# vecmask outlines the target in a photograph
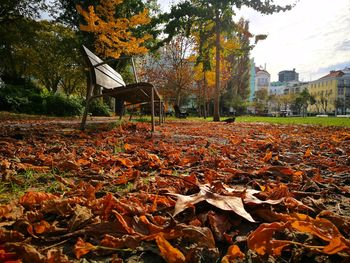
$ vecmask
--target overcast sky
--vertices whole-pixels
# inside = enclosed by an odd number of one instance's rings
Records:
[[[271,80],[274,81],[278,79],[278,72],[284,70],[292,70],[294,67],[299,74],[300,80],[308,81],[317,79],[325,75],[331,70],[343,69],[345,66],[350,67],[350,0],[299,0],[296,6],[291,11],[270,15],[262,15],[255,11],[243,8],[237,12],[237,20],[242,16],[250,21],[250,31],[254,34],[268,34],[268,38],[263,41],[259,41],[251,54],[254,59],[257,66],[266,66],[266,70],[271,74]],[[167,10],[173,1],[171,0],[158,0],[163,9]],[[293,3],[293,0],[277,0],[276,3]]]

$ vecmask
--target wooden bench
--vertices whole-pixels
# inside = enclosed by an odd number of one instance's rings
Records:
[[[120,74],[107,64],[115,59],[104,61],[102,60],[87,48],[83,46],[86,63],[89,68],[89,81],[86,99],[86,105],[81,124],[81,129],[84,130],[86,123],[87,115],[89,111],[89,105],[93,99],[100,97],[110,96],[126,102],[126,106],[138,104],[151,104],[151,112],[152,132],[154,131],[155,123],[155,103],[159,108],[159,124],[163,119],[163,103],[157,89],[152,84],[144,82],[138,82],[134,66],[133,66],[136,82],[131,84],[126,84]]]

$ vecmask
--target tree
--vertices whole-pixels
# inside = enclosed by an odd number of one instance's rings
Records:
[[[315,104],[315,98],[309,93],[308,89],[304,89],[300,94],[299,93],[295,99],[294,104],[298,112],[298,114],[301,114],[304,118],[307,114],[307,109],[309,105],[311,105]]]
[[[230,64],[231,70],[231,76],[227,86],[227,91],[222,98],[224,99],[227,106],[234,107],[237,111],[242,111],[245,104],[244,101],[248,98],[250,90],[249,91],[250,81],[250,60],[249,55],[251,50],[253,46],[250,45],[250,39],[253,35],[249,31],[249,21],[245,21],[242,17],[236,25],[236,36],[239,46],[228,55],[228,59]]]
[[[254,101],[253,100],[253,105],[255,108],[256,113],[261,114],[265,114],[267,113],[268,105],[268,93],[267,89],[260,89],[255,92]]]
[[[79,43],[75,32],[69,28],[54,22],[42,21],[39,24],[40,26],[36,32],[35,42],[31,49],[31,74],[45,87],[51,92],[55,93],[60,87],[68,95],[76,92],[80,89],[83,89],[84,77],[83,70],[81,66],[81,61]]]
[[[30,67],[29,62],[32,52],[31,47],[33,47],[35,40],[34,36],[38,27],[38,23],[33,20],[23,18],[21,19],[17,19],[13,21],[0,24],[0,32],[1,36],[0,41],[0,70],[1,78],[6,84],[20,85],[24,86],[30,78],[29,71]]]
[[[19,19],[28,18],[32,19],[39,18],[41,12],[47,9],[47,5],[45,0],[1,0],[0,19],[0,25],[4,23],[6,24],[14,21]]]
[[[282,11],[290,10],[293,6],[289,5],[283,6],[275,5],[273,0],[253,0],[255,1],[247,0],[194,0],[190,2],[186,1],[182,2],[171,10],[170,21],[166,27],[165,32],[169,33],[169,37],[175,33],[176,29],[184,26],[184,20],[188,20],[186,27],[187,28],[192,26],[193,22],[200,18],[214,23],[215,46],[216,50],[215,59],[216,59],[215,74],[215,87],[214,110],[213,121],[220,121],[219,107],[220,85],[220,73],[221,75],[220,67],[221,63],[220,62],[221,58],[220,54],[222,50],[221,43],[220,45],[221,34],[227,30],[234,31],[234,24],[232,20],[234,14],[233,7],[241,8],[243,6],[250,7],[264,14],[270,14]],[[179,25],[175,25],[177,21]]]
[[[140,26],[147,24],[150,22],[147,9],[142,10],[139,14],[133,14],[129,17],[124,16],[116,18],[116,13],[120,4],[124,1],[122,0],[99,0],[100,4],[96,6],[89,6],[87,11],[77,4],[77,10],[84,18],[86,24],[80,24],[80,30],[93,33],[95,37],[95,42],[96,52],[104,57],[108,57],[119,58],[122,54],[127,55],[142,54],[146,53],[148,49],[144,46],[144,42],[152,36],[147,34],[141,35],[136,35],[133,30]]]
[[[188,58],[193,49],[193,39],[179,35],[170,42],[160,49],[156,55],[149,55],[142,64],[142,77],[149,82],[153,82],[157,85],[165,100],[170,104],[174,104],[180,106],[189,92],[190,92],[194,85],[193,72],[192,68],[193,64]]]

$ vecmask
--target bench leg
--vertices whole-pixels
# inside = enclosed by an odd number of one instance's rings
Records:
[[[91,101],[92,93],[94,89],[94,84],[93,86],[92,80],[91,71],[89,71],[88,80],[87,91],[86,102],[85,109],[83,115],[82,121],[80,127],[81,130],[85,130],[87,115],[88,115],[89,105]]]
[[[154,104],[154,89],[152,86],[151,95],[151,116],[152,128],[152,132],[156,131],[155,130],[155,126],[154,113],[155,109]]]
[[[159,101],[159,125],[161,125],[162,115],[162,104],[160,100]]]

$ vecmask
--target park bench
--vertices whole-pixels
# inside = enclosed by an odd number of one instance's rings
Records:
[[[89,69],[89,78],[86,100],[86,105],[81,124],[81,129],[85,130],[86,121],[89,110],[89,105],[93,99],[108,96],[113,97],[121,101],[126,101],[126,106],[130,105],[143,104],[150,104],[151,114],[152,132],[154,131],[155,123],[155,105],[157,105],[159,113],[159,124],[163,119],[163,102],[156,88],[152,84],[144,82],[138,82],[134,64],[133,67],[136,83],[126,84],[120,74],[107,64],[115,59],[104,61],[97,56],[83,45],[84,57]]]

